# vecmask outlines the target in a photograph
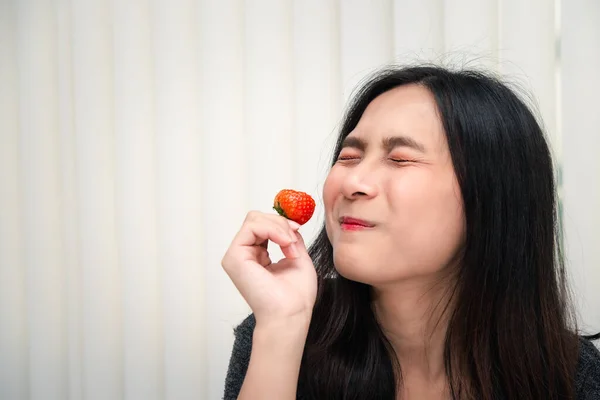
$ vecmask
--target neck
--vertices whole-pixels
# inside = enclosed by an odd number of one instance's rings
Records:
[[[444,351],[445,337],[447,326],[448,284],[439,282],[434,285],[430,279],[421,281],[399,282],[389,285],[373,287],[373,299],[375,312],[384,333],[392,345],[402,369],[402,378],[405,385],[411,381],[423,382],[436,385],[445,382]]]

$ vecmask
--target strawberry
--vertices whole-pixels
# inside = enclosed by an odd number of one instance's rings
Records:
[[[305,224],[313,215],[315,207],[315,201],[309,194],[302,192],[289,189],[284,189],[277,194],[274,201],[273,209],[286,218],[296,222],[301,225]]]

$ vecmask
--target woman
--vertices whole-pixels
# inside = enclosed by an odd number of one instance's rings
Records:
[[[576,399],[600,399],[600,354],[587,339],[578,336],[568,296],[561,248],[552,160],[543,132],[527,106],[504,84],[492,77],[473,71],[454,72],[438,67],[389,68],[375,75],[356,95],[341,129],[332,166],[324,186],[325,225],[308,251],[296,224],[276,215],[250,212],[223,259],[223,267],[254,312],[238,327],[226,384],[225,399]],[[266,249],[269,240],[281,246],[285,259],[272,264]]]

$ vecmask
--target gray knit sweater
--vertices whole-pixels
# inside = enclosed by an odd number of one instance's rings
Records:
[[[252,338],[255,325],[255,320],[253,315],[249,315],[239,326],[234,329],[235,339],[225,383],[224,400],[236,400],[239,393],[248,367],[252,345]],[[576,400],[600,400],[600,353],[592,343],[582,338],[581,342],[580,355],[575,379],[576,395]],[[297,395],[297,399],[304,399],[300,387]]]

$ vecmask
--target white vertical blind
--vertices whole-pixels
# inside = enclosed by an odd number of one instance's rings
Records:
[[[444,53],[445,48],[444,27],[444,0],[426,0],[416,1],[394,0],[393,7],[393,48],[396,61],[401,64],[407,62],[439,60]]]
[[[171,399],[193,399],[206,390],[205,334],[203,326],[204,319],[202,259],[203,222],[201,218],[202,192],[201,171],[203,152],[199,127],[199,105],[197,30],[197,3],[191,0],[161,1],[155,0],[153,4],[155,81],[156,117],[156,145],[157,153],[159,258],[164,299],[163,304],[165,397]]]
[[[393,61],[393,0],[371,0],[367,1],[353,0],[339,1],[340,23],[340,71],[342,82],[343,98],[344,102],[348,100],[353,90],[362,79],[376,68],[382,65]]]
[[[17,36],[19,75],[19,159],[23,244],[23,260],[25,269],[26,321],[28,329],[29,388],[31,399],[63,399],[66,394],[66,352],[64,292],[63,246],[61,235],[62,214],[60,192],[58,113],[56,20],[52,3],[39,0],[19,1],[17,9],[18,32]]]
[[[596,332],[600,331],[600,248],[597,243],[600,236],[600,159],[597,154],[600,147],[600,114],[597,109],[597,97],[600,92],[600,81],[598,74],[600,65],[600,3],[594,0],[574,0],[562,4],[562,38],[561,43],[562,55],[561,59],[562,71],[561,97],[562,113],[562,133],[564,217],[567,250],[571,272],[575,285],[574,289],[583,327]]]
[[[257,0],[246,3],[244,26],[245,54],[244,96],[245,122],[244,141],[247,152],[249,204],[250,209],[263,209],[265,205],[272,203],[273,196],[279,188],[290,182],[292,175],[292,159],[291,134],[294,125],[293,100],[294,96],[292,54],[292,0]]]
[[[523,1],[519,0],[501,0],[499,18],[501,22],[499,40],[501,61],[500,66],[500,71],[529,92],[535,95],[536,107],[551,141],[556,143],[556,73],[557,65],[556,44],[555,5],[554,1],[542,0]]]
[[[24,245],[22,221],[20,156],[19,91],[19,68],[17,38],[18,23],[16,2],[0,2],[0,114],[0,352],[3,360],[0,364],[0,398],[27,398],[29,390],[28,375],[29,357],[27,351],[28,344],[27,333],[28,328],[26,302],[25,282],[27,270],[22,249]]]
[[[224,349],[231,349],[233,338],[230,333],[234,324],[247,316],[247,310],[240,295],[220,268],[220,261],[248,209],[248,162],[253,158],[246,145],[244,105],[244,22],[245,14],[242,0],[231,1],[207,0],[201,2],[198,12],[199,44],[199,69],[200,105],[199,109],[202,144],[202,218],[205,233],[201,244],[205,250],[200,268],[204,270],[205,323],[203,327],[207,344],[207,352],[203,362],[206,376],[203,394],[208,398],[220,398],[223,388],[223,374],[228,364],[228,357],[223,356]]]
[[[63,279],[66,286],[63,293],[66,299],[66,317],[67,321],[66,330],[67,349],[68,399],[83,398],[83,330],[81,270],[80,263],[79,208],[77,189],[77,157],[74,118],[74,106],[72,54],[71,36],[72,32],[72,25],[70,0],[60,0],[58,4],[57,23],[58,47],[58,80],[60,147],[60,151],[62,222],[62,232],[64,251],[64,271],[66,275]]]
[[[317,199],[316,217],[301,229],[309,242],[322,223],[321,189],[344,106],[356,84],[375,68],[389,62],[440,61],[455,66],[490,67],[532,92],[562,164],[567,248],[582,325],[600,330],[597,238],[600,234],[600,165],[594,151],[599,148],[594,97],[600,90],[600,30],[600,6],[596,0],[575,0],[556,4],[543,0],[255,0],[0,0],[0,355],[0,399],[220,399],[233,338],[232,329],[250,310],[218,264],[249,209],[270,212],[274,193],[286,187],[307,191]]]
[[[123,361],[124,397],[134,399],[161,399],[164,388],[162,309],[162,278],[158,255],[159,246],[157,224],[155,128],[153,115],[155,115],[153,52],[151,36],[151,4],[149,0],[117,1],[113,3],[114,71],[115,127],[115,148],[116,188],[116,221],[119,246],[119,261],[122,277],[123,341]]]
[[[468,66],[475,61],[477,65],[484,66],[491,69],[497,69],[499,25],[498,9],[500,0],[446,0],[444,4],[444,37],[445,50],[456,57],[464,58],[464,64]]]
[[[122,278],[118,252],[115,199],[115,187],[116,175],[115,164],[113,43],[111,27],[112,23],[112,11],[110,0],[72,0],[72,31],[73,93],[77,188],[80,257],[79,259],[81,294],[82,349],[83,395],[87,399],[123,398],[123,377]]]
[[[316,234],[323,221],[321,217],[323,212],[321,196],[322,186],[332,153],[333,142],[336,137],[335,130],[341,118],[342,107],[341,90],[340,61],[338,55],[340,51],[339,5],[332,1],[311,0],[294,2],[293,58],[294,72],[294,108],[295,118],[292,135],[293,161],[294,167],[292,180],[285,184],[311,194],[317,203],[314,217],[303,227],[304,233],[311,236]]]

